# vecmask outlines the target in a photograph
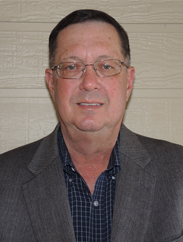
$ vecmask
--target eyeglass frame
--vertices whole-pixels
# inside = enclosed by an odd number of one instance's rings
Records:
[[[122,65],[126,67],[128,70],[128,66],[124,63],[126,62],[122,62],[118,59],[107,59],[105,60],[106,59],[98,61],[97,61],[92,64],[84,64],[84,63],[80,61],[76,61],[70,62],[72,61],[68,62],[70,61],[66,62],[61,62],[57,65],[53,66],[51,69],[52,71],[56,70],[57,71],[57,75],[61,78],[66,79],[78,79],[82,77],[86,71],[86,66],[93,66],[93,68],[96,74],[100,77],[108,77],[117,75],[121,73],[122,71]],[[97,73],[97,68],[96,70],[95,65],[97,62],[108,61],[110,60],[114,60],[119,61],[120,65],[121,64],[120,68],[120,72],[117,73],[112,75],[106,76],[102,76]],[[82,73],[80,77],[61,77],[58,72],[59,66],[60,64],[64,64],[62,63],[82,63],[84,67],[84,69],[80,71],[82,71]]]

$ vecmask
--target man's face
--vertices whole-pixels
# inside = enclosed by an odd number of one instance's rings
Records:
[[[46,70],[46,79],[58,113],[62,129],[86,132],[107,132],[110,130],[119,129],[124,115],[126,103],[129,98],[132,88],[134,76],[134,68],[130,68],[127,70],[123,65],[121,74],[109,77],[99,77],[95,72],[92,66],[87,66],[86,71],[80,79],[65,79],[58,77],[58,76],[56,71]],[[114,27],[109,24],[101,22],[88,22],[71,25],[60,32],[57,41],[58,44],[55,59],[55,64],[57,65],[61,62],[81,61],[85,64],[92,64],[97,61],[104,59],[118,59],[123,62],[124,58],[121,49],[121,45],[119,37]]]

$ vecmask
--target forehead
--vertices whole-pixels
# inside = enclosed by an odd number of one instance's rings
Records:
[[[111,25],[107,23],[103,22],[92,21],[92,22],[77,23],[77,24],[70,25],[61,31],[58,36],[57,41],[57,54],[60,55],[64,54],[65,55],[69,54],[71,52],[77,52],[77,48],[81,53],[81,51],[92,52],[101,52],[98,54],[106,55],[106,51],[116,54],[118,53],[122,54],[121,51],[121,42],[118,34],[115,28]]]

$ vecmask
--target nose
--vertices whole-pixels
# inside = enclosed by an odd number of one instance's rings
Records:
[[[89,65],[91,64],[85,66],[85,70],[82,77],[81,76],[80,90],[84,89],[88,91],[91,91],[96,89],[100,89],[100,83],[98,82],[98,78],[99,78],[96,73],[94,69],[93,65]]]

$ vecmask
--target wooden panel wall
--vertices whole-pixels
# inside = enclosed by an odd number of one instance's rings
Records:
[[[129,34],[131,46],[132,60],[132,64],[136,69],[136,75],[134,88],[131,99],[128,104],[124,121],[127,127],[138,133],[156,138],[164,139],[183,145],[183,0],[179,1],[161,0],[122,0],[116,0],[112,1],[106,0],[99,1],[73,0],[18,0],[0,0],[0,7],[0,118],[0,153],[1,153],[21,145],[29,143],[42,137],[50,133],[58,121],[55,112],[54,108],[45,84],[44,71],[48,65],[48,37],[50,32],[57,22],[67,14],[74,10],[82,8],[91,8],[105,11],[113,16],[122,24]]]

